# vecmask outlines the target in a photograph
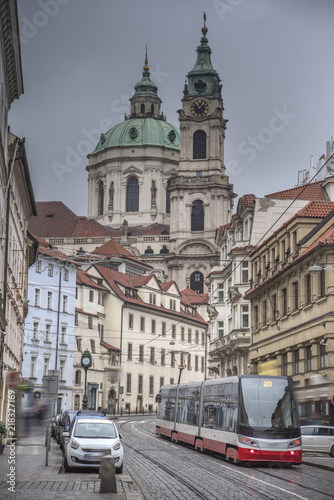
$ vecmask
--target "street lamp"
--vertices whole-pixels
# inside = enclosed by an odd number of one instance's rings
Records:
[[[87,348],[83,353],[81,359],[81,366],[84,368],[85,372],[85,379],[84,394],[82,402],[82,410],[86,410],[88,405],[87,388],[87,372],[90,367],[91,367],[92,363],[92,357],[90,352]]]

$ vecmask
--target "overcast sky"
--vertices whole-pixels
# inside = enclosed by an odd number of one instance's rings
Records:
[[[224,117],[228,120],[225,144],[225,166],[238,196],[249,193],[260,196],[296,185],[298,172],[309,167],[311,154],[316,162],[325,151],[325,144],[334,134],[334,0],[18,0],[24,87],[24,94],[12,106],[8,119],[13,133],[26,139],[26,147],[36,201],[61,200],[78,215],[87,215],[87,153],[93,150],[101,132],[122,121],[129,108],[129,98],[134,92],[133,87],[140,80],[147,45],[152,78],[158,85],[163,110],[169,122],[177,126],[186,74],[196,62],[196,49],[200,41],[204,9],[207,16],[208,37],[213,65],[223,82]]]

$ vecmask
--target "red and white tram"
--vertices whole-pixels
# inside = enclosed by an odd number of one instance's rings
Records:
[[[179,384],[162,387],[156,399],[159,404],[156,425],[156,434],[168,437],[173,441],[191,444],[200,451],[209,450],[222,454],[229,460],[236,462],[279,462],[287,464],[302,464],[301,437],[297,407],[293,394],[293,383],[289,377],[273,376],[244,375],[193,383]]]

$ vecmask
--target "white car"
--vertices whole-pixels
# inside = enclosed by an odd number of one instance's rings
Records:
[[[329,426],[317,425],[308,425],[306,426],[301,426],[302,451],[318,452],[329,453],[334,457],[334,427]]]
[[[101,459],[110,454],[114,458],[116,473],[122,473],[123,469],[123,447],[120,441],[121,437],[114,422],[103,418],[78,418],[74,423],[66,448],[64,456],[64,466],[65,472],[70,472],[72,468],[76,468],[99,467]]]

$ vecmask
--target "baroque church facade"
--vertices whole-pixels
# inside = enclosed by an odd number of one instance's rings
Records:
[[[151,81],[147,55],[145,61],[142,78],[135,86],[135,92],[130,100],[131,110],[122,123],[116,125],[102,135],[95,149],[89,156],[88,173],[88,217],[114,229],[114,237],[133,253],[160,271],[170,280],[176,281],[180,289],[190,288],[198,293],[205,293],[205,281],[212,267],[219,264],[219,253],[215,241],[215,229],[229,220],[232,214],[234,193],[225,172],[224,159],[224,141],[227,120],[223,117],[222,83],[211,62],[211,50],[208,43],[205,19],[200,44],[197,48],[197,59],[193,68],[188,74],[183,93],[182,107],[179,111],[180,130],[168,123],[161,109],[161,101],[156,84]]]

